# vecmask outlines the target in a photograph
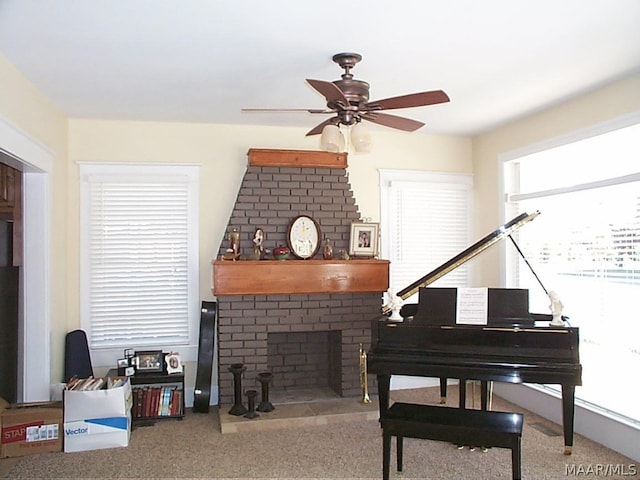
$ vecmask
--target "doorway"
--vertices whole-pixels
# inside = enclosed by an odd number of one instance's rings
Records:
[[[18,378],[18,331],[19,267],[12,265],[13,221],[6,219],[4,214],[0,214],[0,366],[0,397],[11,403],[17,402]]]
[[[10,402],[17,402],[18,380],[18,337],[19,321],[20,269],[22,261],[21,249],[22,239],[22,200],[21,195],[22,177],[21,172],[4,163],[0,163],[0,366],[0,397]]]

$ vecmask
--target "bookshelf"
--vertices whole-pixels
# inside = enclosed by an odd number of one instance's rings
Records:
[[[131,413],[132,421],[144,420],[173,419],[183,419],[185,410],[184,387],[184,374],[148,373],[137,373],[129,378],[132,389],[132,404]]]

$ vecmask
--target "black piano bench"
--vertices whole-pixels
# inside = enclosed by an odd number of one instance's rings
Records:
[[[391,436],[397,436],[397,471],[402,472],[403,437],[424,439],[449,442],[459,445],[508,448],[512,450],[512,476],[514,480],[521,480],[521,440],[523,421],[523,414],[478,410],[395,402],[380,419],[383,432],[383,480],[389,480]]]

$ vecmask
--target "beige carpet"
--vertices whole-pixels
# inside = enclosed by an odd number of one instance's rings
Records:
[[[229,434],[221,434],[218,413],[214,410],[208,414],[187,413],[183,421],[159,421],[155,425],[134,428],[129,447],[76,453],[55,453],[32,456],[13,461],[0,460],[12,468],[5,477],[13,479],[41,478],[161,478],[270,479],[376,479],[382,477],[382,448],[381,431],[377,421],[369,420]],[[563,455],[563,441],[560,427],[496,397],[493,410],[518,411],[525,413],[525,425],[523,435],[522,473],[525,480],[543,480],[577,478],[640,478],[640,471],[633,476],[605,475],[599,468],[618,468],[618,472],[640,469],[633,461],[578,435],[574,439],[574,453],[570,456]],[[459,449],[447,443],[405,439],[404,473],[395,472],[395,445],[392,449],[391,479],[475,480],[511,478],[511,459],[509,450],[493,448],[484,453],[479,450]],[[393,399],[420,403],[437,403],[438,397],[437,388],[392,392]],[[448,396],[454,404],[457,392],[453,388]]]

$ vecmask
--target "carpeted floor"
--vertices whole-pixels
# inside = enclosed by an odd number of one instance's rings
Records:
[[[374,420],[299,427],[243,433],[222,434],[216,409],[207,414],[187,413],[183,421],[161,421],[152,426],[134,428],[129,447],[76,453],[55,453],[31,456],[12,461],[6,479],[41,478],[171,478],[256,479],[373,479],[382,478],[382,439],[378,422]],[[526,414],[523,435],[522,473],[525,480],[543,480],[575,478],[640,478],[640,467],[631,460],[578,435],[575,436],[573,455],[564,456],[561,427],[495,397],[493,410],[518,411]],[[391,479],[475,480],[511,479],[511,458],[509,450],[493,448],[484,453],[479,450],[459,449],[447,443],[405,438],[404,473],[395,472],[395,443],[393,441]],[[391,393],[394,400],[421,403],[438,403],[438,388],[395,391]]]

